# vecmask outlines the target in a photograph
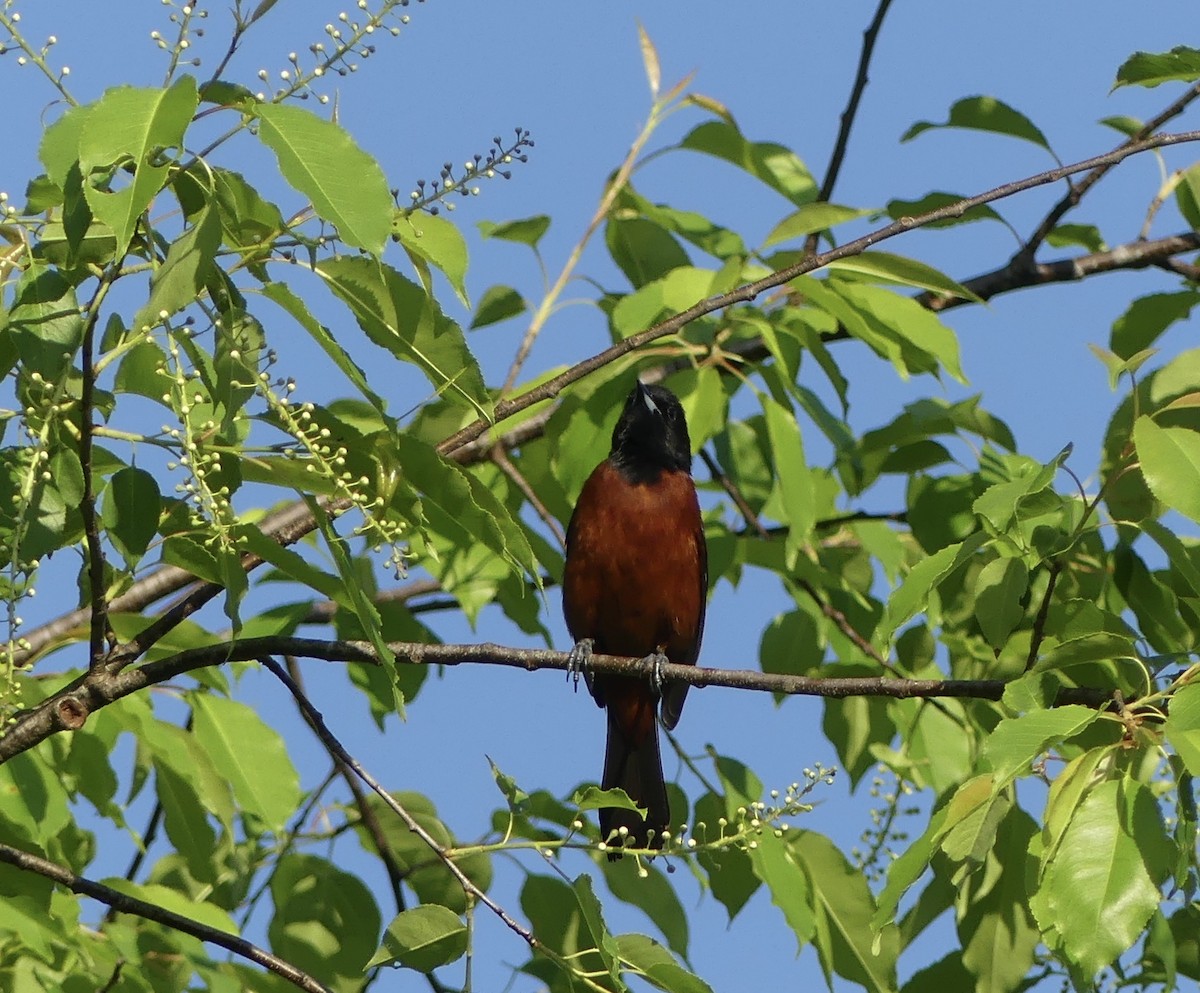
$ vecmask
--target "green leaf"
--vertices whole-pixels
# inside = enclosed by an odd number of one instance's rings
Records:
[[[969,536],[964,541],[947,546],[914,565],[899,587],[889,597],[876,636],[878,645],[886,645],[896,631],[913,616],[926,609],[935,588],[952,573],[963,565],[987,539],[981,532]]]
[[[518,575],[537,575],[537,561],[521,526],[495,494],[481,483],[476,475],[443,458],[432,448],[408,433],[397,438],[400,464],[412,485],[421,492],[423,501],[442,510],[446,521],[456,524],[455,542],[466,541],[482,545],[504,562]]]
[[[955,793],[948,806],[948,828],[939,845],[949,858],[956,862],[969,861],[977,864],[983,862],[994,843],[997,827],[1012,807],[1012,800],[1007,792],[998,792],[994,787],[994,778],[988,775],[980,775],[966,782]]]
[[[195,900],[188,895],[166,886],[155,884],[139,884],[122,878],[110,877],[99,881],[104,885],[125,895],[133,897],[230,935],[239,935],[240,931],[233,919],[222,909],[210,903]]]
[[[38,266],[29,268],[18,281],[3,336],[15,344],[18,357],[28,374],[37,373],[50,383],[58,383],[74,360],[83,338],[83,324],[75,291],[61,273]]]
[[[642,910],[656,926],[666,939],[671,949],[683,957],[688,954],[689,928],[687,914],[674,888],[663,872],[640,866],[635,859],[625,858],[615,862],[603,861],[602,866],[606,883],[615,897]]]
[[[1024,616],[1024,609],[1021,602],[1028,590],[1028,569],[1020,558],[997,558],[983,567],[975,581],[975,615],[986,638],[991,646],[998,650],[1003,648],[1009,636]]]
[[[133,318],[132,327],[138,331],[151,327],[193,303],[205,287],[221,237],[220,225],[215,212],[207,206],[194,216],[192,225],[169,247],[165,261],[152,275],[149,300]]]
[[[80,138],[86,118],[96,105],[70,107],[56,120],[45,129],[38,150],[38,158],[46,168],[48,176],[60,190],[65,186],[72,167],[77,167],[80,157]]]
[[[1134,424],[1133,436],[1143,477],[1154,496],[1170,508],[1183,514],[1192,520],[1200,522],[1200,433],[1184,428],[1160,427],[1149,415],[1142,415]]]
[[[786,545],[789,562],[793,561],[807,543],[815,521],[816,501],[812,477],[806,464],[803,440],[795,417],[790,409],[785,408],[764,394],[761,398],[781,502],[788,512]]]
[[[485,290],[477,305],[475,312],[469,327],[473,330],[504,321],[527,311],[528,306],[523,297],[511,286],[494,285]]]
[[[1165,82],[1175,81],[1190,82],[1200,78],[1200,50],[1183,46],[1178,46],[1165,53],[1134,52],[1118,69],[1113,89],[1129,85],[1153,87]]]
[[[680,142],[680,147],[708,154],[734,164],[778,192],[798,206],[811,202],[816,199],[817,185],[804,163],[785,147],[774,143],[750,141],[743,136],[735,124],[729,121],[708,121],[696,127]]]
[[[487,221],[478,222],[477,227],[482,237],[500,239],[528,245],[534,249],[542,237],[550,227],[551,220],[548,216],[538,215],[528,218],[499,223]]]
[[[194,735],[229,783],[243,812],[258,820],[269,831],[280,833],[294,814],[301,797],[298,775],[281,736],[261,720],[253,709],[244,704],[210,694],[192,693],[190,697],[194,719]]]
[[[101,518],[110,539],[125,560],[128,568],[135,569],[157,531],[161,509],[161,498],[155,477],[144,470],[128,466],[114,474],[104,495]]]
[[[444,274],[464,307],[470,307],[465,284],[468,256],[466,242],[456,226],[444,218],[421,212],[398,215],[393,224],[392,233],[411,255],[424,260],[437,268]]]
[[[620,957],[635,973],[643,976],[656,987],[669,993],[713,993],[712,988],[699,977],[680,966],[663,946],[647,936],[638,934],[624,934],[616,937],[616,946]]]
[[[1180,212],[1193,231],[1200,230],[1200,162],[1183,171],[1178,183],[1175,187],[1175,199]]]
[[[422,973],[426,973],[455,961],[464,955],[468,946],[468,930],[457,915],[445,907],[436,905],[422,905],[402,912],[389,924],[384,933],[380,947],[367,963],[366,968],[397,963]]]
[[[825,231],[835,226],[863,217],[872,215],[874,210],[855,208],[824,202],[813,202],[805,204],[777,224],[766,237],[762,247],[765,249],[780,243],[804,237],[813,232]]]
[[[1119,784],[1114,780],[1099,784],[1080,804],[1043,878],[1048,900],[1036,904],[1042,929],[1051,928],[1059,934],[1064,952],[1087,982],[1133,945],[1162,898],[1143,861],[1136,839],[1129,833],[1120,814]],[[1042,919],[1047,910],[1050,919]]]
[[[1113,324],[1110,337],[1109,348],[1122,359],[1128,359],[1150,347],[1172,324],[1186,319],[1200,300],[1200,293],[1190,290],[1171,293],[1150,294],[1133,300],[1124,313]]]
[[[875,901],[862,873],[851,866],[830,839],[811,831],[803,831],[793,838],[790,845],[811,881],[817,930],[814,940],[826,979],[832,989],[832,977],[834,973],[875,993],[891,993],[896,987],[896,963],[899,952],[898,933],[894,925],[885,925],[873,935],[870,924],[875,914]]]
[[[685,250],[671,234],[659,225],[643,218],[625,218],[611,217],[605,227],[605,239],[608,250],[614,262],[622,271],[633,287],[639,288],[666,276],[673,270],[690,265],[690,260]]]
[[[941,321],[936,314],[910,298],[885,289],[835,278],[828,280],[829,287],[854,307],[861,320],[870,326],[870,338],[886,338],[900,346],[888,356],[901,374],[927,372],[938,374],[942,368],[958,382],[965,384],[966,379],[961,367],[958,340],[953,330]]]
[[[1192,776],[1200,776],[1200,682],[1183,687],[1171,698],[1169,715],[1163,730],[1168,741],[1176,751]]]
[[[293,292],[285,283],[271,282],[262,287],[261,292],[268,299],[275,303],[291,316],[307,332],[365,399],[382,415],[386,415],[386,403],[368,384],[365,372],[354,361],[327,327],[316,320],[305,301]]]
[[[1101,252],[1107,250],[1107,245],[1098,228],[1094,225],[1078,224],[1060,224],[1053,228],[1046,236],[1046,242],[1053,247],[1063,248],[1078,245],[1093,253]]]
[[[880,251],[866,251],[850,258],[831,261],[826,267],[831,271],[857,274],[904,286],[910,286],[937,294],[983,303],[978,296],[961,284],[932,267],[913,259]]]
[[[117,240],[118,258],[126,252],[139,218],[169,179],[171,162],[183,154],[184,136],[199,103],[195,79],[183,74],[168,89],[121,87],[109,90],[88,111],[79,135],[78,157],[85,182],[85,195],[93,215],[111,228]],[[130,168],[133,173],[131,180],[125,173]]]
[[[1033,143],[1053,153],[1045,136],[1026,116],[996,98],[987,96],[975,96],[961,99],[951,106],[948,119],[941,123],[920,121],[912,125],[902,137],[900,141],[907,141],[928,130],[944,128],[960,128],[977,130],[1016,137]]]
[[[1002,720],[986,739],[984,753],[995,775],[994,790],[1000,790],[1031,766],[1032,762],[1052,745],[1079,734],[1099,718],[1099,711],[1080,705],[1069,705],[1045,711],[1036,711],[1019,717]]]
[[[623,338],[644,330],[665,317],[681,312],[712,294],[714,271],[681,264],[660,278],[649,281],[633,292],[622,297],[611,310],[611,318],[614,329]]]
[[[282,175],[294,188],[308,198],[317,214],[337,227],[339,238],[345,243],[376,255],[381,254],[391,230],[395,208],[384,173],[375,159],[357,146],[349,134],[337,124],[291,104],[258,105],[260,138],[276,155]]]
[[[970,901],[957,924],[962,944],[962,962],[974,977],[976,993],[1013,993],[1018,990],[1033,964],[1040,936],[1036,923],[1028,907],[1026,864],[1030,859],[1029,848],[1038,830],[1031,817],[1019,810],[1012,810],[999,826],[993,851],[983,879],[973,886]],[[971,988],[965,983],[959,988]]]
[[[324,859],[311,855],[290,853],[280,856],[270,877],[270,890],[275,911],[268,928],[270,947],[275,954],[312,975],[320,977],[339,991],[361,988],[367,963],[378,946],[381,922],[378,908],[369,890],[359,878],[339,869]]]
[[[419,286],[385,264],[365,258],[344,256],[320,261],[316,269],[333,291],[350,309],[362,329],[373,342],[399,358],[414,363],[423,371],[438,392],[457,404],[468,406],[488,418],[491,408],[491,400],[478,363],[468,347],[461,327],[444,315],[437,303]]]

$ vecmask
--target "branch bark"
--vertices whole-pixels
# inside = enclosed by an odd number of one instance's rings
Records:
[[[959,217],[971,208],[1054,182],[1076,173],[1112,166],[1133,155],[1152,149],[1200,140],[1200,130],[1154,136],[1079,162],[1045,171],[998,187],[914,217],[906,217],[821,254],[807,257],[796,263],[734,290],[702,301],[644,331],[626,338],[516,397],[496,403],[491,420],[477,419],[442,442],[437,448],[441,454],[451,457],[462,447],[480,437],[491,427],[539,402],[557,397],[563,389],[615,360],[651,342],[677,332],[693,320],[735,304],[752,301],[766,291],[837,260],[854,256],[881,242],[940,220]]]
[[[225,949],[260,965],[308,993],[333,993],[328,987],[286,961],[235,935],[218,930],[195,920],[123,893],[75,873],[63,866],[0,842],[0,861],[22,870],[40,875],[68,888],[77,894],[86,895],[119,911],[159,923]]]
[[[200,647],[122,671],[85,673],[32,709],[17,715],[8,733],[0,741],[0,764],[60,731],[79,729],[90,714],[127,695],[196,670],[229,662],[260,660],[268,656],[283,655],[335,662],[382,664],[369,642],[269,636]],[[662,666],[662,677],[696,686],[715,686],[780,694],[836,698],[856,697],[1001,699],[1008,684],[1002,680],[909,679],[885,677],[816,677],[762,672],[748,669],[718,669],[669,663]],[[437,665],[493,664],[525,669],[570,671],[569,654],[552,650],[511,648],[494,644],[436,644],[398,642],[388,644],[398,664]],[[643,659],[595,654],[591,659],[594,671],[650,679],[654,667]],[[1057,701],[1104,708],[1111,699],[1111,691],[1097,688],[1062,688]]]

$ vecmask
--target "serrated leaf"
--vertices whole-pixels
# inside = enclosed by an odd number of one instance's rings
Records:
[[[974,533],[961,542],[949,545],[914,565],[899,587],[889,596],[876,636],[879,644],[884,645],[890,640],[895,631],[917,613],[926,609],[930,596],[938,584],[963,565],[987,539],[983,533]]]
[[[789,526],[786,544],[789,560],[793,559],[806,544],[815,521],[816,507],[812,476],[806,463],[802,437],[794,414],[766,395],[761,398],[776,477],[783,506],[787,509]]]
[[[899,935],[894,925],[885,925],[876,933],[872,933],[870,923],[875,914],[875,901],[863,875],[851,866],[830,839],[810,831],[804,831],[793,839],[790,846],[803,866],[811,882],[818,929],[814,940],[825,976],[832,989],[832,975],[836,974],[874,993],[891,993],[896,987],[896,963],[899,952]]]
[[[1178,46],[1165,53],[1134,52],[1118,69],[1113,89],[1129,85],[1153,87],[1165,82],[1175,81],[1192,82],[1200,77],[1200,50],[1184,46]]]
[[[987,564],[980,572],[975,581],[975,615],[986,638],[991,646],[998,650],[1004,646],[1009,636],[1024,616],[1024,609],[1020,602],[1028,590],[1028,569],[1020,558],[998,558]]]
[[[1149,415],[1143,415],[1135,422],[1133,435],[1142,473],[1151,492],[1166,505],[1195,521],[1200,522],[1200,434],[1189,429],[1170,427],[1159,427]]]
[[[1006,786],[1024,770],[1028,770],[1033,761],[1053,744],[1076,735],[1088,727],[1099,718],[1099,711],[1079,705],[1068,705],[1045,711],[1035,711],[1019,717],[1002,720],[987,738],[983,749],[994,773],[994,789],[999,790]]]
[[[132,327],[137,330],[150,327],[182,310],[194,302],[204,289],[221,239],[221,227],[215,211],[207,206],[193,216],[191,225],[168,248],[166,259],[152,274],[149,299],[133,318]]]
[[[457,404],[469,406],[484,417],[490,416],[491,399],[477,361],[468,348],[461,328],[444,314],[436,302],[419,286],[385,264],[365,258],[343,256],[319,262],[315,271],[325,279],[333,292],[350,308],[359,325],[372,341],[398,357],[419,366],[438,391]]]
[[[382,253],[388,237],[395,208],[384,173],[375,159],[358,147],[349,134],[337,124],[291,104],[262,104],[257,108],[260,120],[259,137],[275,153],[284,179],[309,200],[318,215],[336,226],[340,240],[378,256]]]
[[[1136,840],[1122,824],[1118,781],[1101,782],[1079,805],[1051,862],[1046,869],[1044,880],[1051,920],[1039,919],[1042,928],[1053,927],[1061,939],[1063,951],[1087,981],[1132,946],[1157,906],[1162,895],[1147,870]]]
[[[185,133],[199,102],[195,78],[183,74],[168,89],[121,87],[109,90],[87,112],[79,135],[78,156],[84,179],[86,200],[94,216],[109,226],[116,237],[118,257],[124,254],[139,219],[169,178],[171,161],[182,153]],[[132,169],[132,179],[124,170]]]
[[[1181,689],[1171,698],[1169,715],[1164,727],[1165,736],[1176,751],[1191,775],[1200,777],[1200,684],[1192,684]]]
[[[392,228],[393,234],[409,253],[427,261],[443,273],[464,307],[470,308],[465,282],[468,260],[467,245],[457,226],[442,217],[420,212],[397,216]]]
[[[307,332],[365,399],[369,401],[381,415],[386,415],[386,403],[369,385],[365,373],[349,355],[328,328],[318,322],[309,309],[306,302],[297,295],[285,284],[273,282],[262,287],[261,291],[264,296],[282,308]]]
[[[988,132],[1016,137],[1033,143],[1049,151],[1051,147],[1044,135],[1028,117],[994,97],[980,95],[961,99],[952,105],[948,118],[945,122],[939,123],[920,121],[912,125],[902,137],[900,141],[907,141],[929,130],[945,128],[961,128]]]

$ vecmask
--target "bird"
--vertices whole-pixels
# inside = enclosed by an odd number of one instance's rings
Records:
[[[686,683],[664,683],[658,672],[663,661],[694,666],[700,653],[707,603],[707,550],[697,493],[691,474],[691,448],[684,408],[668,388],[639,382],[628,395],[612,436],[611,451],[585,481],[567,527],[563,591],[564,620],[575,643],[570,655],[576,674],[581,670],[596,703],[607,711],[607,735],[601,789],[619,788],[647,812],[644,819],[636,811],[603,807],[599,814],[601,836],[612,861],[621,858],[620,847],[660,848],[671,820],[656,723],[658,713],[667,730],[678,725],[688,688]],[[588,665],[592,652],[647,659],[655,665],[655,679],[592,673]]]

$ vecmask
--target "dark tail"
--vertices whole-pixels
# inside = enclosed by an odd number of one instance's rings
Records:
[[[624,827],[628,832],[625,845],[638,848],[662,847],[662,833],[670,824],[670,812],[660,756],[657,728],[652,726],[649,734],[636,744],[609,716],[604,768],[601,786],[605,789],[621,788],[640,806],[647,809],[646,820],[642,819],[636,811],[605,807],[598,812],[602,839],[613,848],[619,848],[622,842],[612,834]],[[609,860],[622,858],[618,851],[610,851]]]

